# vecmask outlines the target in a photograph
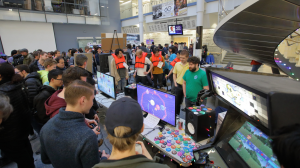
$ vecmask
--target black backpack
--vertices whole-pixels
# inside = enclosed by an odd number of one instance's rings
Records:
[[[16,66],[24,63],[23,62],[24,57],[22,56],[18,57],[13,59],[13,65]]]

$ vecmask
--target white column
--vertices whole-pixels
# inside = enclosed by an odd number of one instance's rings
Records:
[[[196,14],[197,14],[196,26],[203,26],[204,12],[204,0],[197,0]],[[201,61],[202,52],[202,49],[195,49],[195,53],[194,55],[200,58]],[[196,43],[193,44],[196,45]]]
[[[143,33],[144,33],[143,30],[143,2],[142,0],[138,0],[138,11],[139,25],[140,42],[144,42]]]

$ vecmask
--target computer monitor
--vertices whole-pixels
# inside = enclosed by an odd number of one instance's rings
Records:
[[[267,101],[267,99],[263,97],[256,93],[255,92],[254,90],[250,90],[236,84],[215,73],[211,72],[212,80],[214,88],[213,88],[215,93],[224,99],[229,103],[233,105],[241,111],[249,116],[253,117],[256,119],[260,120],[260,121],[263,125],[267,127],[268,123]]]
[[[176,99],[175,95],[169,94],[143,85],[137,84],[137,99],[143,111],[144,111],[157,117],[161,119],[161,121],[165,122],[171,125],[176,126],[175,104],[175,99]]]
[[[246,121],[242,127],[238,130],[230,140],[228,143],[230,144],[230,145],[234,150],[249,167],[258,168],[279,168],[281,167],[276,157],[273,153],[272,148],[270,144],[272,140],[264,133],[259,129],[250,123],[251,122]]]
[[[97,72],[97,77],[98,89],[101,91],[103,95],[110,97],[114,99],[116,99],[116,97],[114,77],[111,76],[100,72]]]

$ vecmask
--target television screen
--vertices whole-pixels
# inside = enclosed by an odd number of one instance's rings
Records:
[[[169,35],[183,35],[183,28],[182,24],[178,24],[180,25],[169,25],[168,28]]]
[[[244,122],[246,123],[235,133],[235,135],[230,139],[229,144],[247,164],[252,168],[279,168],[281,167],[276,157],[273,153],[270,143],[272,140],[260,130],[248,122]]]
[[[262,123],[263,125],[267,126],[268,124],[267,102],[266,98],[260,96],[250,91],[230,82],[217,75],[214,73],[212,73],[212,79],[214,87],[216,93],[220,96],[239,109],[249,116],[254,116],[258,118]]]
[[[137,84],[137,98],[142,110],[159,118],[163,121],[174,126],[176,125],[175,122],[175,96],[171,94],[170,94],[160,91],[141,85]]]
[[[113,97],[111,98],[116,99],[115,86],[114,77],[111,76],[100,72],[97,72],[97,76],[98,88],[100,91],[104,93],[110,97]]]

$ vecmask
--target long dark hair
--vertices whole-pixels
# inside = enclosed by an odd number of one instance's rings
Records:
[[[12,65],[4,63],[0,64],[0,74],[2,78],[2,80],[10,81],[12,85],[13,84],[18,83],[22,81],[23,80],[22,76],[18,75],[20,74],[15,74],[14,67]]]

